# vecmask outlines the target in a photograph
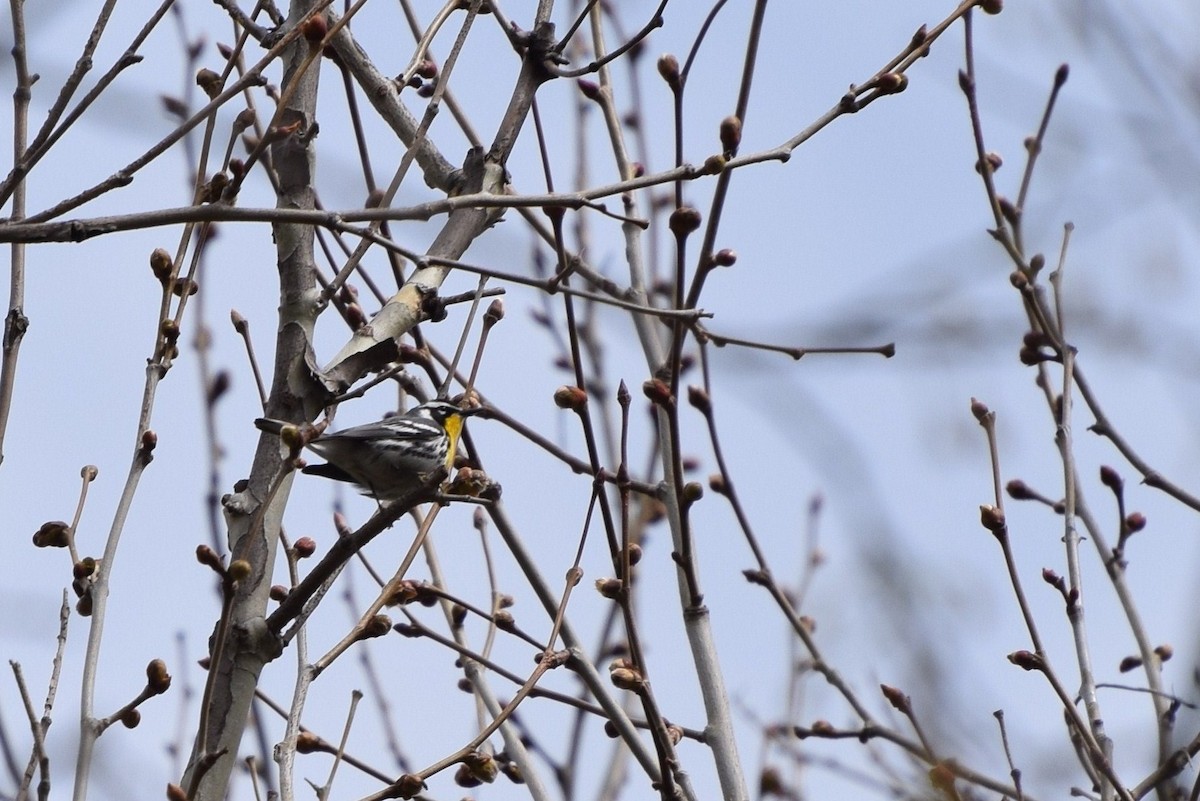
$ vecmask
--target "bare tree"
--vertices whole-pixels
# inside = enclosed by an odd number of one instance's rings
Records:
[[[753,220],[754,235],[772,236],[772,213],[802,193],[787,182],[760,198],[737,194],[750,168],[774,173],[833,124],[861,126],[922,76],[923,58],[965,41],[959,76],[990,233],[1009,266],[1025,327],[1020,362],[1036,372],[1058,453],[1059,490],[1004,479],[995,411],[973,398],[969,409],[980,426],[978,473],[993,476],[980,522],[996,541],[1028,642],[992,654],[1041,677],[1052,711],[1017,691],[1012,703],[1041,717],[1076,764],[1055,778],[1085,797],[1178,799],[1200,736],[1177,736],[1173,722],[1186,701],[1163,678],[1171,647],[1153,639],[1127,575],[1130,541],[1147,519],[1127,506],[1122,472],[1082,461],[1076,441],[1083,426],[1106,438],[1134,476],[1181,507],[1200,512],[1200,499],[1154,466],[1107,415],[1073,340],[1063,285],[1071,226],[1050,258],[1029,243],[1030,189],[1068,69],[1056,73],[1043,117],[1007,197],[988,138],[975,61],[975,27],[1002,9],[999,0],[963,0],[932,24],[891,33],[895,48],[775,144],[749,146],[755,125],[796,98],[759,95],[763,69],[786,70],[762,52],[769,4],[512,3],[454,0],[437,9],[299,0],[286,9],[221,0],[206,11],[232,38],[211,46],[171,0],[165,0],[131,37],[104,4],[74,67],[52,91],[36,75],[24,2],[12,0],[13,165],[0,185],[0,241],[10,245],[10,297],[0,369],[0,455],[15,437],[73,441],[73,429],[20,423],[20,395],[57,392],[22,358],[24,337],[42,323],[27,310],[27,259],[112,242],[126,264],[148,258],[158,295],[131,456],[104,541],[80,528],[85,499],[99,472],[88,464],[73,521],[45,522],[33,543],[69,551],[75,614],[65,607],[42,712],[21,666],[12,665],[32,735],[27,746],[1,727],[13,798],[51,796],[51,720],[66,728],[58,695],[72,616],[87,626],[80,668],[67,682],[81,693],[72,793],[81,801],[106,764],[96,745],[116,721],[132,728],[173,685],[166,659],[150,660],[141,689],[109,714],[101,710],[132,656],[106,639],[119,597],[170,609],[184,629],[205,628],[203,689],[180,700],[179,772],[167,797],[217,800],[233,792],[242,764],[255,791],[296,798],[302,757],[331,755],[318,797],[413,798],[504,781],[531,797],[802,798],[818,787],[808,768],[896,797],[1035,799],[1063,789],[1026,788],[1020,763],[1034,749],[1011,737],[1001,710],[991,759],[974,765],[948,722],[959,714],[937,687],[953,657],[933,627],[902,628],[911,654],[936,653],[919,695],[889,683],[864,691],[860,664],[839,665],[807,605],[821,565],[820,507],[749,429],[714,367],[718,349],[775,361],[896,354],[871,305],[844,321],[840,342],[813,347],[744,336],[765,310],[791,310],[798,286],[757,286],[760,307],[727,310],[719,276],[749,269],[725,242],[731,217]],[[215,580],[218,614],[192,601],[167,604],[119,578],[131,546],[121,547],[160,450],[160,389],[191,346],[200,378],[205,498],[196,517],[180,506],[160,524],[210,539],[174,537],[171,554],[191,553]],[[407,408],[445,398],[471,419],[454,459],[458,419],[445,428],[451,463],[384,491],[341,465],[312,469],[305,453],[370,402]],[[125,161],[95,153],[107,177],[79,186],[52,166],[88,142],[87,126],[170,21],[177,27],[174,65],[195,80],[186,92],[160,91],[171,131]],[[1155,745],[1134,759],[1116,749],[1101,694],[1113,669],[1097,664],[1084,578],[1113,588],[1134,651],[1118,668],[1142,675],[1141,742]],[[1008,519],[1007,500],[1042,502],[1061,539],[1063,568],[1039,573],[1054,595],[1063,642],[1050,642]],[[216,299],[239,293],[252,306],[278,302],[269,378],[261,374],[249,315],[230,314],[246,367],[221,369],[207,315]],[[286,533],[315,529],[304,470],[356,480],[378,502],[338,505],[328,536]],[[780,577],[781,534],[798,526],[770,513],[779,502],[809,508],[799,580]],[[874,578],[896,582],[895,621],[922,617],[901,599],[923,578],[881,546]],[[137,191],[168,162],[187,165],[187,202],[175,207]],[[768,669],[783,676],[774,709],[740,707],[730,684],[760,683]],[[394,422],[346,434],[384,454],[416,448]],[[754,627],[762,655],[723,649],[714,614]],[[270,241],[276,258],[277,293],[238,258]],[[1095,476],[1118,508],[1116,528],[1103,524],[1082,490]],[[95,430],[129,416],[88,387]],[[732,572],[763,606],[748,614],[726,590]],[[775,398],[762,401],[789,425],[821,425]],[[738,542],[745,565],[722,564],[714,535]],[[286,702],[273,695],[270,668],[291,661]],[[684,45],[648,64],[647,47],[660,36]],[[507,343],[514,306],[534,323]],[[248,468],[251,419],[267,417]],[[104,64],[102,43],[124,36],[123,51]],[[56,93],[39,122],[30,112],[41,92]],[[696,454],[712,468],[706,485],[694,477]],[[327,722],[350,696],[343,732]],[[533,363],[534,336],[555,364]],[[224,409],[242,424],[221,429]],[[22,466],[6,458],[6,483]]]

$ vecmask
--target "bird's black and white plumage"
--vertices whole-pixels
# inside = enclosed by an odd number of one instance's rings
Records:
[[[417,488],[425,477],[441,466],[452,467],[464,419],[479,409],[464,409],[445,400],[435,400],[417,406],[405,413],[374,422],[322,435],[307,443],[307,447],[327,460],[326,464],[309,465],[303,468],[304,473],[356,484],[363,493],[381,501],[395,500]],[[262,431],[278,435],[288,423],[260,417],[254,424]]]

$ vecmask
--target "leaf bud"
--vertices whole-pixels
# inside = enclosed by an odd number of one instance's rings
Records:
[[[657,406],[672,407],[674,400],[669,385],[660,379],[656,378],[643,382],[643,392],[648,399]]]
[[[988,406],[984,403],[972,397],[970,405],[971,412],[978,422],[982,424],[986,422],[991,414]]]
[[[1104,464],[1100,469],[1100,479],[1103,485],[1109,488],[1115,492],[1120,492],[1123,488],[1123,480],[1118,472],[1112,467]]]
[[[621,667],[611,667],[609,673],[612,684],[620,689],[632,691],[641,691],[644,687],[644,679],[640,672],[630,667]]]
[[[43,548],[48,547],[67,547],[70,540],[70,526],[64,521],[50,521],[41,525],[33,536],[33,543],[35,547]]]
[[[1132,656],[1125,656],[1120,662],[1118,668],[1119,672],[1126,673],[1136,669],[1141,666],[1143,662],[1140,657]]]
[[[205,94],[210,100],[215,98],[222,93],[222,80],[220,74],[208,68],[202,68],[197,73],[195,77],[196,84]]]
[[[726,165],[726,157],[721,154],[715,154],[706,158],[701,170],[704,175],[718,175],[723,171]]]
[[[600,87],[596,82],[586,79],[581,78],[577,80],[577,85],[581,92],[587,99],[595,101],[600,98]]]
[[[463,788],[469,789],[478,787],[484,782],[473,774],[465,764],[460,764],[456,770],[453,777],[455,784]]]
[[[719,136],[724,153],[730,156],[734,155],[740,145],[742,136],[742,120],[735,115],[729,115],[722,120],[719,127]]]
[[[384,614],[376,614],[368,621],[361,631],[360,635],[360,639],[367,639],[380,637],[386,635],[391,630],[392,626],[390,618]]]
[[[587,405],[587,394],[585,390],[576,386],[565,386],[558,387],[554,394],[554,402],[559,408],[576,411],[580,411]]]
[[[147,687],[153,694],[158,695],[165,693],[170,688],[172,677],[168,672],[165,662],[160,659],[155,659],[148,663],[146,670],[147,682]]]
[[[676,93],[681,88],[682,82],[679,63],[677,57],[670,53],[661,55],[657,62],[657,68],[660,75],[672,90]]]
[[[976,172],[982,174],[982,170],[985,164],[991,173],[995,173],[1002,166],[1003,162],[1002,157],[997,153],[993,151],[988,151],[982,160],[977,160],[975,167]]]
[[[438,66],[436,62],[431,59],[425,58],[416,66],[415,74],[426,80],[431,80],[437,77],[438,73]]]
[[[485,326],[493,326],[504,318],[505,314],[505,305],[502,298],[497,298],[490,303],[484,315],[483,319]]]
[[[195,553],[198,562],[203,565],[218,572],[223,572],[224,569],[219,556],[209,545],[202,544],[196,547]]]
[[[999,508],[988,504],[980,505],[981,523],[984,528],[994,533],[1001,533],[1005,528],[1005,516],[1003,511]]]
[[[1010,498],[1014,500],[1031,500],[1036,498],[1036,497],[1025,482],[1019,479],[1012,479],[1005,486],[1006,491]]]
[[[1009,662],[1027,671],[1040,670],[1044,669],[1044,660],[1036,654],[1030,651],[1022,649],[1011,653],[1007,656]]]
[[[318,735],[307,731],[302,731],[297,735],[296,747],[296,751],[303,754],[318,753],[323,750],[321,741]]]
[[[624,586],[624,584],[620,579],[611,577],[597,579],[594,586],[601,596],[610,600],[619,600]]]
[[[718,251],[713,255],[712,263],[717,266],[722,267],[731,267],[737,262],[737,253],[732,249],[726,248]]]
[[[320,44],[324,39],[328,33],[328,22],[323,14],[319,13],[310,16],[301,23],[301,32],[307,42],[313,45]]]
[[[173,268],[173,261],[171,255],[163,248],[156,248],[152,253],[150,257],[150,266],[155,277],[161,282],[165,284],[170,278]]]
[[[910,697],[905,694],[897,688],[886,684],[881,684],[880,688],[886,700],[891,704],[893,708],[905,715],[911,714],[912,710],[911,701]]]
[[[894,72],[888,72],[880,76],[877,82],[878,91],[880,95],[893,94],[897,94],[904,91],[907,87],[908,83],[908,78],[904,73]]]
[[[422,792],[426,787],[425,783],[418,775],[407,773],[401,776],[388,790],[395,793],[400,799],[409,799],[413,798]]]
[[[676,237],[684,237],[698,229],[701,224],[701,216],[699,211],[693,207],[684,206],[675,209],[670,215],[669,228]]]

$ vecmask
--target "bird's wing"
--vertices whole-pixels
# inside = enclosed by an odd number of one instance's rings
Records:
[[[367,440],[383,438],[400,439],[417,439],[440,435],[442,429],[435,423],[426,419],[396,418],[395,420],[381,421],[353,427],[324,435],[321,439]]]

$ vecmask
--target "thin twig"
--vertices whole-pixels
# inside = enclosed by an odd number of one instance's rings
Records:
[[[20,346],[30,322],[24,313],[25,297],[25,266],[26,248],[17,242],[10,247],[10,288],[8,310],[4,323],[2,354],[0,358],[0,465],[4,459],[3,446],[11,411]],[[24,155],[28,133],[28,116],[33,83],[36,77],[29,74],[26,54],[27,43],[23,0],[10,0],[10,5],[14,42],[12,49],[16,79],[16,87],[14,92],[13,143],[14,163]],[[26,185],[24,177],[16,178],[12,188],[13,194],[12,219],[21,220],[26,212]]]
[[[1069,73],[1067,64],[1063,64],[1058,68],[1037,133],[1026,141],[1027,158],[1016,202],[1016,217],[1018,224],[1014,226],[1015,245],[1020,252],[1024,252],[1023,233],[1024,226],[1019,224],[1023,219],[1023,214],[1037,159],[1042,151],[1050,119],[1058,96],[1067,79]]]

